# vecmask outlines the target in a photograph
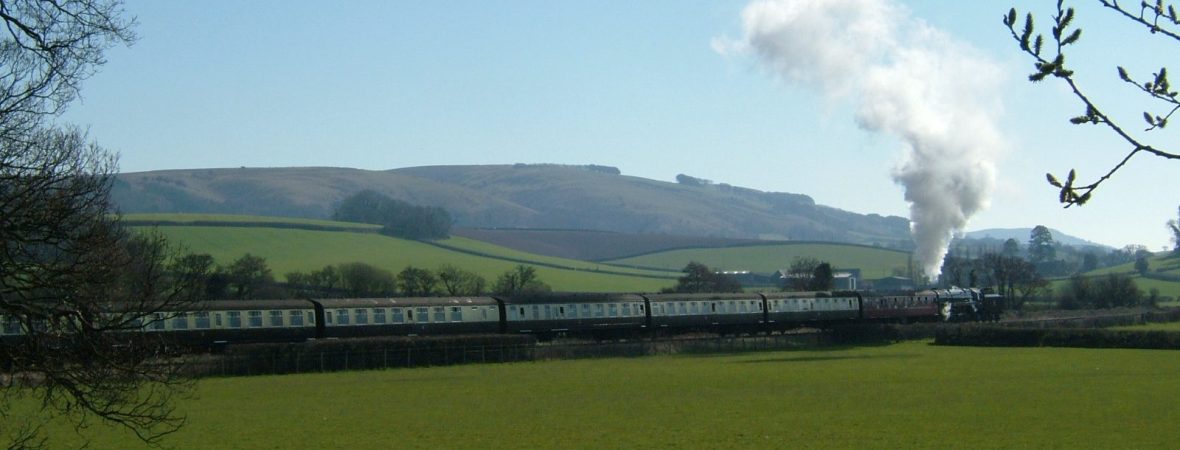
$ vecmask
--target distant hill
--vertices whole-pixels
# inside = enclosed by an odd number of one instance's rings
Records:
[[[1022,247],[1028,244],[1032,228],[998,228],[994,229],[986,229],[965,233],[965,238],[972,239],[995,239],[1001,241],[1005,241],[1010,238],[1015,240],[1020,243]],[[1110,249],[1111,247],[1069,235],[1057,230],[1050,228],[1054,241],[1058,242],[1063,245],[1077,247],[1096,247],[1104,249]]]
[[[601,166],[518,165],[416,167],[383,171],[316,167],[171,170],[120,174],[111,195],[123,213],[209,213],[263,215],[320,219],[329,217],[336,202],[362,189],[371,189],[410,203],[443,207],[454,217],[457,227],[579,230],[742,239],[829,241],[909,248],[909,221],[903,217],[859,214],[817,204],[808,195],[766,192],[722,184],[664,182],[619,174],[616,168]]]

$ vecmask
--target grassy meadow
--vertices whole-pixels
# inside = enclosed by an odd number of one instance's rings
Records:
[[[393,238],[377,234],[256,227],[196,226],[162,226],[155,228],[171,242],[182,245],[190,251],[211,254],[219,264],[227,265],[247,252],[264,257],[276,278],[283,281],[284,274],[294,271],[310,272],[326,265],[360,261],[395,272],[408,266],[435,269],[444,264],[450,264],[479,274],[492,283],[498,275],[521,263],[455,252],[419,242]],[[538,277],[556,290],[569,291],[635,291],[640,292],[655,291],[675,283],[674,279],[647,278],[544,267],[537,267]],[[571,266],[576,264],[593,267],[592,263],[569,261]]]
[[[893,275],[894,269],[905,270],[909,262],[909,252],[853,245],[814,243],[791,243],[719,248],[674,250],[609,261],[613,263],[644,267],[679,270],[692,261],[697,261],[714,268],[725,270],[745,270],[769,274],[781,269],[787,269],[797,257],[811,257],[831,263],[835,268],[859,268],[864,279],[880,278]]]
[[[572,360],[322,374],[200,380],[193,398],[179,404],[189,424],[165,444],[175,448],[699,448],[1168,448],[1180,439],[1180,377],[1180,351],[941,347],[919,341],[885,346],[747,353],[734,355],[681,355],[623,359]],[[88,431],[94,448],[135,448],[133,437],[97,425]],[[51,423],[55,444],[78,446],[77,436]]]

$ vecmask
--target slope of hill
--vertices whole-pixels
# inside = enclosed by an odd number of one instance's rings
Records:
[[[682,268],[691,261],[701,262],[714,269],[730,271],[749,271],[762,274],[770,274],[778,270],[787,269],[797,257],[810,257],[831,263],[836,269],[860,269],[862,279],[882,278],[899,273],[906,273],[910,256],[908,252],[863,246],[822,243],[777,243],[770,244],[704,249],[689,249],[668,251],[609,261],[614,264],[670,270]]]
[[[857,214],[817,204],[806,195],[764,192],[721,184],[680,184],[619,175],[616,170],[600,166],[498,165],[490,166],[437,166],[375,171],[339,168],[195,169],[121,174],[112,193],[122,212],[193,212],[266,215],[325,219],[342,198],[363,189],[372,189],[411,203],[445,207],[461,227],[599,230],[616,232],[759,239],[817,240],[903,246],[909,245],[909,224],[905,218]]]
[[[1030,238],[1032,228],[1006,228],[998,229],[988,229],[973,231],[965,233],[964,237],[970,239],[994,239],[1000,241],[1004,241],[1008,239],[1014,239],[1023,246],[1027,245]],[[1049,228],[1050,231],[1055,241],[1063,245],[1077,247],[1096,247],[1105,249],[1109,249],[1110,247],[1066,234],[1057,230]]]
[[[172,225],[154,227],[140,226],[135,228],[156,230],[173,243],[180,244],[189,252],[211,254],[218,264],[226,265],[246,253],[264,257],[277,280],[283,280],[286,273],[294,271],[308,272],[330,265],[352,262],[363,262],[397,273],[407,266],[432,269],[448,264],[480,274],[490,283],[500,274],[519,264],[534,265],[541,280],[551,285],[555,290],[593,292],[638,292],[655,291],[675,283],[676,273],[599,265],[592,263],[531,255],[459,238],[444,243],[457,248],[479,250],[482,255],[467,251],[458,251],[420,242],[404,240],[367,232],[310,230],[277,225],[273,227],[256,226],[242,227],[229,224],[208,226]]]
[[[753,244],[766,242],[752,239],[735,239],[655,234],[625,233],[581,230],[460,228],[453,230],[453,234],[518,250],[541,255],[589,261],[603,261],[669,250],[691,248],[711,248]]]

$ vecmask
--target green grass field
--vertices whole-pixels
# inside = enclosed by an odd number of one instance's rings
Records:
[[[737,355],[690,355],[464,366],[343,373],[201,380],[194,399],[179,404],[190,422],[167,443],[176,448],[791,448],[1169,448],[1180,439],[1180,377],[1180,351],[939,347],[920,342],[874,347],[749,353]],[[131,448],[130,436],[97,426],[90,430],[96,448]],[[53,436],[75,446],[71,432],[57,430]]]
[[[219,264],[227,265],[247,252],[265,257],[276,278],[283,281],[285,273],[293,271],[310,272],[326,265],[361,261],[396,272],[410,265],[433,270],[446,263],[481,274],[490,284],[496,277],[519,263],[465,254],[442,249],[431,245],[374,234],[256,227],[166,226],[155,228],[170,241],[185,246],[189,251],[211,254]],[[556,290],[595,292],[650,292],[674,284],[675,280],[646,278],[542,267],[537,267],[538,277]],[[584,265],[592,263],[572,262]]]
[[[493,257],[515,260],[523,260],[538,263],[595,271],[608,271],[618,273],[626,273],[650,276],[674,278],[681,276],[680,270],[650,270],[630,268],[577,260],[545,256],[520,251],[468,238],[454,236],[439,242],[443,245],[472,252],[489,255]]]
[[[811,257],[831,263],[835,268],[859,268],[863,279],[881,278],[892,275],[895,268],[903,270],[908,266],[909,254],[905,252],[861,246],[833,244],[799,243],[721,248],[676,250],[610,261],[614,263],[645,267],[680,270],[691,261],[697,261],[716,269],[731,270],[745,270],[768,274],[780,269],[787,269],[797,257]]]

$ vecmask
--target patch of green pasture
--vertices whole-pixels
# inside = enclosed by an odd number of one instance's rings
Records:
[[[887,346],[698,356],[689,355],[463,366],[343,373],[210,379],[199,382],[195,398],[178,406],[188,417],[188,425],[166,443],[176,448],[595,448],[1169,448],[1180,439],[1180,409],[1174,402],[1180,395],[1180,351],[945,347],[912,342]],[[134,442],[127,434],[94,427],[96,448],[130,448]],[[55,438],[72,439],[70,432],[54,432]]]
[[[1150,272],[1157,272],[1170,275],[1180,275],[1180,257],[1173,256],[1170,252],[1162,252],[1151,255],[1148,259],[1149,267]],[[1123,264],[1094,270],[1086,273],[1086,275],[1101,275],[1111,273],[1135,273],[1134,261]]]
[[[462,237],[454,236],[439,242],[441,244],[456,248],[502,258],[514,259],[581,269],[593,271],[609,271],[619,273],[628,273],[641,275],[674,278],[681,276],[680,271],[663,271],[639,269],[554,257],[545,256],[516,250],[481,241]]]
[[[361,230],[376,230],[382,227],[378,225],[315,219],[266,216],[219,214],[161,213],[137,213],[123,215],[122,219],[130,221],[151,221],[185,223],[206,222],[223,222],[227,223],[238,222],[307,225],[342,228],[351,228]]]
[[[1175,282],[1141,277],[1137,274],[1128,274],[1145,296],[1149,294],[1152,288],[1158,289],[1159,295],[1176,299],[1180,299],[1180,282]],[[1070,281],[1067,277],[1050,280],[1050,286],[1055,294],[1058,295],[1064,290],[1068,288]],[[1099,280],[1103,275],[1092,275],[1086,274],[1091,277],[1091,281]]]
[[[909,254],[901,251],[851,245],[806,243],[790,244],[747,246],[720,248],[675,250],[610,261],[612,263],[679,271],[691,261],[697,261],[719,270],[747,270],[759,273],[771,273],[781,269],[787,269],[797,257],[811,257],[831,263],[835,268],[859,268],[863,278],[880,278],[892,275],[894,269],[904,269],[908,266]]]
[[[286,273],[295,271],[308,272],[330,265],[353,262],[364,262],[396,273],[409,266],[432,269],[448,264],[480,274],[491,284],[501,274],[515,267],[518,263],[456,252],[417,242],[373,234],[274,228],[242,227],[166,226],[154,228],[170,241],[184,246],[190,252],[211,254],[218,264],[226,265],[247,253],[264,257],[277,280],[283,280]],[[537,266],[537,272],[540,279],[559,291],[602,292],[641,292],[656,291],[674,281],[543,267]]]

